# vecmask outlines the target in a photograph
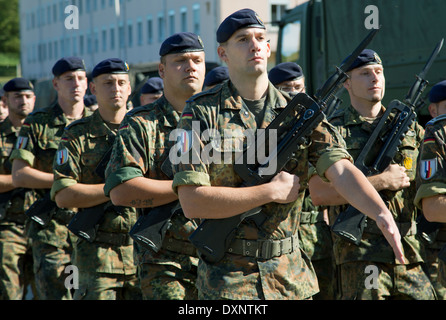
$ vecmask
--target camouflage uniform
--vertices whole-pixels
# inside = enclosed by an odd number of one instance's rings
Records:
[[[19,300],[23,299],[26,293],[27,286],[30,284],[34,287],[34,277],[32,267],[31,242],[26,233],[28,228],[28,223],[24,213],[28,207],[32,204],[35,199],[35,195],[31,190],[19,188],[7,193],[9,194],[0,204],[0,300]],[[0,125],[0,174],[5,175],[11,175],[11,164],[8,158],[17,140],[18,129],[15,129],[8,117]],[[0,195],[6,197],[6,193]]]
[[[115,299],[135,300],[141,298],[133,257],[133,242],[128,233],[131,227],[136,221],[136,209],[128,207],[123,207],[118,210],[109,202],[110,206],[105,211],[98,226],[95,240],[91,243],[86,240],[79,238],[73,246],[73,264],[79,268],[79,288],[74,295],[74,299],[87,299],[92,300]],[[57,157],[55,157],[53,167],[55,177],[51,193],[53,199],[58,191],[77,183],[90,184],[100,184],[104,182],[95,170],[106,152],[111,148],[117,129],[113,130],[102,120],[98,109],[91,116],[78,120],[67,126],[58,149]]]
[[[292,242],[292,249],[288,252],[268,259],[256,258],[252,254],[242,255],[227,252],[222,260],[212,265],[200,260],[198,272],[197,285],[200,299],[308,299],[318,292],[316,275],[310,261],[299,246],[298,233],[303,200],[308,183],[308,168],[310,161],[321,175],[335,162],[342,159],[350,159],[350,155],[339,144],[343,141],[328,122],[324,121],[311,134],[311,144],[303,145],[288,163],[286,169],[300,177],[301,192],[297,201],[286,204],[269,203],[262,207],[267,219],[259,228],[254,224],[247,221],[242,223],[235,233],[235,239],[231,244],[247,245],[262,240],[273,239],[282,244]],[[188,164],[184,162],[174,166],[175,175],[173,184],[174,190],[181,185],[225,186],[236,187],[242,184],[241,178],[234,172],[232,164],[236,153],[242,149],[240,145],[240,133],[248,129],[257,129],[256,119],[246,106],[230,80],[210,90],[196,95],[186,104],[178,127],[188,134],[193,134],[190,143],[199,145],[199,149],[188,153]],[[265,128],[286,105],[290,97],[283,96],[270,82],[267,93],[263,121],[260,128]],[[216,152],[228,151],[231,156],[231,163],[213,161],[206,164],[199,157],[199,164],[193,160],[211,145]],[[205,146],[200,141],[199,133],[190,130],[199,119],[201,133],[214,129],[222,139],[220,143],[216,140]]]
[[[335,263],[333,253],[333,243],[332,236],[329,225],[324,221],[324,207],[318,207],[313,204],[307,188],[303,204],[300,222],[299,233],[300,245],[302,249],[311,261],[315,270],[317,276],[320,292],[314,296],[314,300],[332,300],[336,298]]]
[[[29,233],[32,240],[32,246],[34,265],[34,270],[39,299],[46,300],[72,299],[71,291],[66,288],[64,283],[66,275],[64,273],[65,267],[70,264],[70,258],[72,250],[72,244],[74,235],[69,232],[66,225],[72,217],[72,212],[63,209],[59,209],[48,224],[43,227],[34,222],[31,223]],[[20,131],[16,146],[11,155],[10,160],[19,159],[25,161],[32,167],[43,172],[52,173],[53,159],[65,127],[70,121],[57,103],[52,106],[34,111],[26,119]],[[42,189],[37,192],[43,193],[51,191]],[[86,115],[87,109],[83,114]]]
[[[446,165],[446,150],[445,146],[446,136],[446,115],[442,115],[433,119],[426,124],[423,144],[420,150],[419,169],[417,172],[417,193],[414,202],[421,210],[421,201],[423,198],[446,193],[446,175],[444,169]],[[446,245],[446,224],[441,224],[434,243],[427,248],[429,253],[427,261],[428,273],[440,299],[446,299],[446,287],[445,262],[437,257],[441,248]]]
[[[174,142],[169,140],[170,133],[176,128],[179,118],[178,114],[164,96],[151,104],[137,108],[129,112],[125,118],[120,129],[106,173],[106,184],[104,190],[107,195],[112,189],[118,185],[133,178],[140,177],[163,180],[170,180],[161,166],[168,157],[170,148]],[[156,254],[152,251],[141,246],[137,246],[136,261],[140,269],[139,273],[144,299],[197,299],[195,284],[198,261],[195,248],[188,242],[188,237],[195,229],[197,225],[194,221],[187,219],[183,214],[173,214],[171,221],[171,225],[167,231],[161,250]]]
[[[435,299],[435,294],[432,286],[422,267],[423,259],[425,255],[424,247],[416,235],[416,226],[417,210],[412,202],[416,191],[415,181],[416,163],[424,130],[418,123],[414,122],[404,138],[395,157],[394,162],[406,168],[406,172],[412,182],[410,187],[397,191],[384,190],[380,192],[387,204],[400,230],[406,265],[398,265],[392,250],[382,233],[373,220],[369,218],[359,247],[338,237],[335,238],[334,249],[336,262],[339,266],[339,275],[341,299],[385,299],[391,297],[399,299]],[[349,106],[338,111],[334,114],[330,121],[338,130],[346,142],[349,153],[356,159],[365,145],[377,122],[371,123],[361,116],[353,107]],[[367,289],[365,281],[369,275],[365,269],[369,265],[376,265],[380,271],[378,280],[379,285],[378,289]],[[377,142],[371,152],[376,155],[381,145]],[[345,206],[335,208],[335,210],[344,210]],[[385,130],[390,131],[389,124]]]

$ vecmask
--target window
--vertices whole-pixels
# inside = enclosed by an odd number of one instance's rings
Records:
[[[78,37],[74,36],[72,38],[72,51],[74,56],[77,56],[78,54],[78,43],[77,38]]]
[[[182,7],[180,11],[181,26],[181,30],[182,32],[186,32],[188,30],[187,27],[187,9],[186,7]]]
[[[287,24],[283,29],[282,34],[282,41],[280,45],[281,47],[281,60],[279,61],[286,62],[295,62],[299,59],[300,55],[300,43],[301,25],[301,21],[298,20]]]
[[[84,54],[84,36],[82,35],[80,35],[79,40],[79,54],[82,55]]]
[[[200,5],[198,4],[194,4],[192,9],[193,11],[193,32],[198,35],[200,34]]]
[[[153,17],[149,16],[147,18],[147,43],[150,44],[153,42],[153,23],[152,18]]]
[[[119,40],[119,46],[120,48],[124,48],[125,46],[125,32],[124,25],[121,23],[120,23],[118,28],[119,28],[118,32]]]
[[[172,10],[170,10],[169,13],[169,34],[172,35],[175,33],[175,12]]]
[[[102,50],[104,53],[107,49],[107,31],[108,30],[104,29],[102,31]]]
[[[286,5],[282,4],[275,4],[271,5],[271,17],[272,21],[280,21],[283,16],[285,13],[286,9]]]
[[[115,30],[114,26],[111,26],[110,29],[110,50],[114,50],[115,48]]]
[[[138,19],[137,24],[137,40],[138,46],[141,46],[143,43],[143,25],[141,19]]]
[[[133,45],[133,25],[131,19],[130,21],[129,19],[127,28],[128,32],[128,47],[130,47],[130,49]]]
[[[164,22],[164,18],[162,14],[159,14],[158,17],[158,42],[160,42],[160,43],[164,41],[165,37]]]

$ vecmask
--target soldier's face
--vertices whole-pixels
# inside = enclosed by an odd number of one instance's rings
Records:
[[[4,121],[7,117],[9,112],[5,101],[3,100],[6,100],[6,97],[2,97],[2,99],[0,101],[0,122]]]
[[[350,78],[345,82],[345,86],[349,93],[352,99],[359,99],[374,103],[381,101],[384,95],[385,91],[385,82],[384,71],[382,65],[365,65],[365,66],[351,70]]]
[[[429,112],[432,117],[432,118],[436,117],[440,115],[446,114],[446,100],[444,100],[437,103],[431,103],[428,108]]]
[[[122,108],[126,108],[128,98],[131,93],[131,87],[129,78],[128,74],[103,74],[96,77],[93,81],[90,86],[91,91],[96,97],[99,107],[112,107],[116,109]]]
[[[226,43],[218,47],[218,52],[219,56],[228,66],[232,74],[237,73],[242,73],[246,75],[254,74],[255,75],[267,72],[267,61],[271,54],[270,45],[266,37],[266,30],[258,28],[244,28],[236,31]]]
[[[160,98],[163,94],[161,93],[149,93],[145,94],[141,94],[140,97],[140,103],[141,105],[145,105],[153,102]]]
[[[189,96],[190,96],[201,91],[203,85],[205,74],[205,52],[188,52],[186,53],[167,54],[163,59],[164,63],[159,64],[159,76],[163,79],[165,92],[175,92]]]
[[[68,71],[57,77],[53,79],[53,83],[54,87],[58,93],[58,98],[67,101],[72,102],[76,102],[83,101],[84,96],[86,92],[88,86],[88,82],[87,77],[85,71]]]
[[[19,92],[8,92],[5,96],[6,98],[10,117],[15,116],[18,118],[23,118],[33,111],[35,103],[36,97],[33,91],[21,91]]]

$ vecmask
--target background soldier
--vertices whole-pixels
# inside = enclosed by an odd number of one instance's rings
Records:
[[[0,300],[20,300],[25,298],[27,286],[31,284],[34,288],[34,279],[32,265],[31,243],[27,233],[28,224],[24,213],[36,198],[34,194],[30,189],[16,188],[12,185],[11,164],[8,158],[16,142],[18,133],[27,115],[33,111],[36,98],[34,94],[31,82],[23,78],[16,78],[7,82],[4,87],[5,93],[2,98],[9,110],[9,115],[0,125]]]
[[[415,172],[418,150],[424,131],[418,123],[414,122],[405,136],[393,161],[382,173],[371,176],[369,180],[376,190],[381,192],[387,203],[399,228],[402,239],[405,264],[397,262],[391,248],[384,240],[382,233],[369,218],[360,245],[354,245],[339,237],[335,238],[334,247],[340,285],[340,297],[345,300],[356,299],[420,299],[424,300],[435,299],[435,294],[432,286],[422,267],[424,255],[424,248],[416,236],[416,220],[418,213],[412,202],[415,194]],[[377,53],[365,48],[348,71],[349,79],[343,84],[350,96],[351,105],[341,109],[334,114],[330,121],[338,130],[345,140],[349,152],[356,160],[386,109],[381,103],[385,90],[385,78],[382,63]],[[315,176],[310,181],[310,188],[313,201],[316,205],[343,204],[349,203],[338,196],[323,198],[333,191],[329,185]],[[368,287],[366,279],[369,275],[366,268],[371,265],[377,266],[379,275],[375,282],[377,286]],[[374,146],[370,159],[377,155],[381,147],[379,140]],[[391,119],[383,130],[388,133],[391,128]],[[337,208],[334,217],[346,207]],[[318,189],[312,186],[323,187]],[[394,114],[389,118],[393,119]]]
[[[335,289],[336,285],[335,278],[335,266],[333,252],[333,245],[332,236],[329,225],[328,212],[328,208],[314,206],[308,188],[305,193],[300,221],[299,234],[300,246],[310,259],[315,270],[317,276],[320,292],[312,298],[316,300],[328,300],[335,299]],[[305,78],[301,67],[297,64],[293,62],[285,62],[277,65],[269,71],[268,77],[271,83],[278,89],[287,93],[292,97],[301,92],[305,92]],[[311,172],[316,173],[313,167]]]
[[[203,85],[203,91],[211,89],[217,85],[229,79],[228,68],[225,66],[218,66],[213,69],[206,74]]]
[[[141,298],[136,269],[133,259],[133,242],[128,233],[136,220],[136,212],[135,208],[113,206],[109,198],[104,195],[104,176],[100,176],[96,170],[107,152],[112,147],[118,127],[127,111],[126,103],[131,91],[127,63],[119,59],[107,59],[96,65],[92,72],[91,92],[98,98],[98,109],[91,116],[78,120],[67,126],[54,161],[54,181],[51,191],[52,199],[55,199],[59,207],[79,207],[76,219],[82,214],[89,216],[89,220],[95,220],[95,216],[99,217],[94,226],[95,234],[88,240],[81,238],[74,244],[73,263],[79,270],[79,288],[74,295],[74,299],[103,300],[133,300]]]
[[[160,49],[161,62],[159,66],[159,73],[164,82],[164,95],[152,104],[135,109],[126,116],[119,131],[107,172],[105,193],[109,194],[114,204],[121,205],[130,205],[140,208],[153,208],[143,211],[150,216],[156,210],[169,210],[158,206],[174,203],[178,199],[172,190],[171,166],[168,158],[170,148],[174,142],[169,139],[171,132],[175,129],[182,110],[188,98],[202,89],[205,72],[205,56],[201,39],[193,33],[177,33],[166,39]],[[181,211],[173,214],[161,248],[157,253],[143,246],[138,246],[137,262],[139,267],[141,286],[144,299],[197,299],[195,284],[198,261],[195,248],[188,242],[188,237],[195,229],[196,223],[185,218]],[[162,232],[155,230],[157,234]]]
[[[445,147],[446,139],[445,133],[446,121],[446,80],[440,82],[433,86],[429,94],[430,104],[428,108],[433,119],[426,124],[426,128],[423,143],[420,149],[420,162],[417,173],[417,192],[414,203],[422,210],[425,217],[430,221],[441,222],[441,224],[437,224],[438,231],[434,232],[430,234],[432,242],[427,244],[426,253],[426,260],[427,272],[436,291],[438,298],[444,300],[446,299],[446,282],[444,262],[438,258],[439,250],[446,245],[446,209],[444,200],[446,192],[446,174],[445,169],[446,151]],[[443,274],[441,278],[439,274],[441,270]]]
[[[268,81],[267,61],[271,53],[264,24],[255,12],[249,9],[242,9],[232,14],[223,21],[217,31],[218,55],[228,65],[230,80],[222,85],[196,95],[189,100],[183,111],[179,126],[185,133],[180,147],[187,159],[174,167],[173,188],[177,191],[185,216],[191,218],[217,219],[231,217],[261,206],[265,221],[259,226],[251,221],[243,221],[237,229],[229,250],[219,262],[209,263],[201,259],[197,277],[197,284],[200,299],[308,299],[318,292],[316,277],[310,262],[299,248],[298,232],[300,215],[310,160],[318,169],[318,173],[333,181],[337,188],[354,199],[355,205],[365,209],[373,218],[380,220],[381,227],[389,232],[389,240],[394,245],[397,254],[401,254],[398,231],[391,235],[389,230],[395,230],[390,213],[374,189],[350,161],[350,156],[341,146],[336,133],[325,120],[312,132],[311,141],[292,161],[294,168],[278,173],[269,183],[241,188],[242,180],[234,171],[233,164],[208,160],[202,157],[202,150],[211,146],[204,143],[193,129],[193,123],[200,123],[200,131],[204,133],[212,130],[231,143],[212,143],[214,152],[234,152],[239,150],[236,145],[241,133],[249,129],[265,128],[286,105],[289,100]],[[255,250],[267,242],[271,245],[262,250]],[[282,249],[268,251],[273,247]],[[197,148],[188,148],[195,143]],[[216,235],[220,230],[212,230]]]
[[[84,98],[84,103],[85,107],[89,109],[92,112],[94,112],[98,107],[96,96],[92,94],[88,95],[85,95]]]
[[[84,106],[83,99],[88,85],[84,62],[79,57],[67,57],[57,61],[52,70],[54,75],[53,84],[58,96],[58,100],[54,105],[34,111],[27,117],[20,131],[17,144],[11,155],[13,183],[17,187],[32,188],[38,190],[42,198],[39,204],[43,210],[32,210],[33,215],[43,214],[45,220],[49,220],[44,226],[33,221],[30,226],[30,234],[32,241],[34,268],[39,299],[48,299],[55,300],[72,298],[71,291],[65,287],[65,267],[70,264],[71,257],[73,236],[66,227],[73,215],[72,210],[58,208],[54,202],[49,199],[49,194],[53,181],[53,160],[64,129],[67,124],[88,114]],[[51,217],[47,216],[50,212],[54,213]]]
[[[0,89],[0,122],[4,121],[8,115],[8,108],[6,99],[3,98],[5,94],[5,93],[4,89]]]
[[[153,77],[148,79],[141,89],[140,100],[140,105],[143,106],[145,105],[153,102],[160,98],[163,94],[164,85],[163,84],[163,79],[162,79],[158,77]]]

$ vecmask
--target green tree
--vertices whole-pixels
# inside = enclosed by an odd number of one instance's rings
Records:
[[[18,0],[0,0],[0,31],[0,53],[5,54],[14,54],[18,56],[20,52],[20,32],[18,6]]]

